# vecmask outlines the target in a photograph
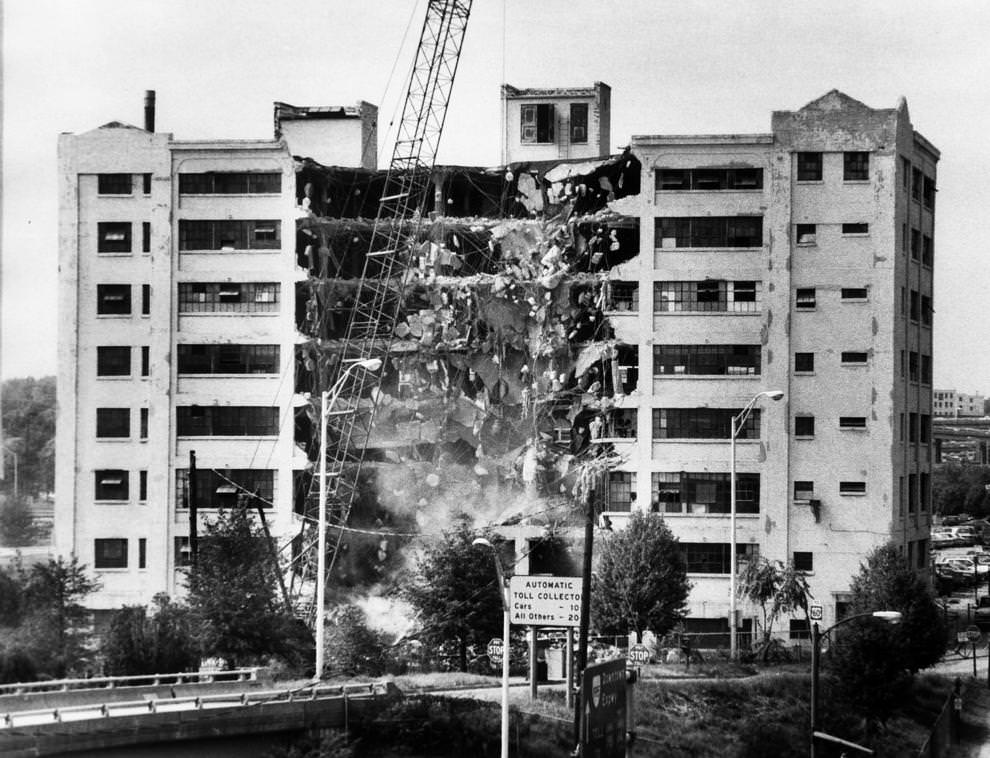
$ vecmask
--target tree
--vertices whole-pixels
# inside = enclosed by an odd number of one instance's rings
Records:
[[[35,522],[34,514],[27,499],[23,497],[0,496],[0,544],[17,547],[33,545],[42,532]]]
[[[199,660],[197,646],[190,627],[188,609],[169,601],[166,595],[160,594],[155,597],[151,615],[144,606],[126,606],[113,613],[102,650],[108,675],[132,675],[186,671],[195,668]]]
[[[23,575],[25,613],[21,631],[39,670],[55,677],[65,677],[69,671],[82,667],[88,650],[89,636],[89,613],[80,602],[99,588],[100,583],[87,575],[85,566],[73,555],[67,560],[61,557],[36,564]]]
[[[284,605],[278,593],[276,572],[281,569],[271,563],[267,538],[246,509],[220,510],[215,520],[207,523],[199,544],[197,561],[188,574],[188,602],[204,654],[222,657],[232,667],[258,662],[267,656],[278,656],[294,664],[305,653],[305,640],[300,639],[299,625]]]
[[[366,615],[357,605],[346,604],[337,608],[333,613],[326,638],[325,647],[327,666],[338,673],[350,675],[361,674],[380,676],[385,672],[389,661],[386,642],[383,635],[368,627]]]
[[[990,482],[990,467],[984,466],[950,463],[936,468],[933,473],[932,484],[934,512],[946,515],[966,512],[974,516],[982,516],[990,513],[990,494],[987,490],[987,486]]]
[[[808,614],[808,602],[812,595],[804,572],[795,569],[792,563],[785,564],[780,561],[773,561],[761,556],[758,560],[749,561],[740,573],[738,591],[739,596],[760,607],[763,618],[762,630],[763,636],[758,653],[761,660],[766,661],[772,646],[771,636],[774,623],[783,614],[792,614],[799,610],[803,612],[810,625]]]
[[[18,485],[21,494],[37,495],[42,492],[51,492],[54,488],[54,448],[56,401],[56,389],[55,377],[9,379],[3,383],[2,398],[3,429],[7,447],[18,456]],[[1,485],[5,492],[12,492],[13,482],[10,473]]]
[[[444,534],[437,542],[427,547],[417,562],[415,574],[401,592],[417,611],[423,625],[419,638],[434,644],[456,641],[460,671],[467,671],[467,649],[470,644],[484,645],[490,638],[501,635],[502,603],[490,552],[472,544],[477,535],[465,520]],[[503,541],[495,535],[485,535],[498,550]]]
[[[591,606],[595,627],[604,634],[627,634],[633,631],[640,635],[648,629],[660,636],[666,634],[685,614],[686,602],[691,586],[687,579],[686,565],[677,540],[659,514],[643,514],[638,512],[633,514],[624,528],[603,538],[596,572],[592,578]]]
[[[887,544],[872,551],[852,583],[851,614],[885,610],[902,612],[902,622],[894,626],[871,618],[853,621],[836,631],[836,637],[829,653],[829,671],[834,675],[835,689],[849,704],[873,720],[884,720],[909,692],[913,673],[938,661],[944,651],[946,639],[942,620],[929,585],[905,560],[894,545]]]

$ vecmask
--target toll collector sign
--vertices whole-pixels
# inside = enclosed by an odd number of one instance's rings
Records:
[[[514,575],[510,579],[510,619],[512,623],[521,625],[569,627],[579,627],[581,600],[581,577],[527,576]]]

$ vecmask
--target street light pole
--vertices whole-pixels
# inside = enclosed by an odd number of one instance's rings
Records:
[[[736,617],[737,571],[736,540],[737,527],[736,516],[737,512],[736,453],[736,438],[759,399],[765,397],[775,401],[780,400],[784,395],[783,391],[771,390],[761,392],[752,397],[740,413],[732,417],[730,421],[730,563],[730,593],[729,612],[730,660],[736,660],[738,656],[737,627]]]
[[[359,367],[373,372],[381,367],[381,359],[373,358],[354,362],[346,368],[329,391],[324,391],[321,396],[319,488],[317,559],[316,614],[314,635],[316,643],[314,681],[321,681],[325,662],[324,640],[325,636],[326,555],[327,501],[327,429],[330,410],[337,400],[346,380],[352,371]]]
[[[509,681],[510,659],[510,612],[508,592],[499,555],[490,541],[484,538],[476,538],[471,544],[489,548],[492,552],[495,565],[503,608],[503,644],[502,667],[501,718],[501,758],[509,758]]]
[[[820,631],[818,622],[812,624],[811,635],[812,649],[811,653],[812,679],[812,687],[810,705],[811,736],[810,743],[810,758],[816,758],[816,734],[819,730],[820,668],[820,648],[822,638],[827,636],[838,627],[855,620],[865,618],[876,618],[891,624],[899,623],[902,618],[902,613],[895,611],[875,611],[852,615],[840,620],[825,630]]]

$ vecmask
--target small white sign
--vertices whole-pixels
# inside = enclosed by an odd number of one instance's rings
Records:
[[[538,626],[579,627],[582,592],[582,577],[533,576],[515,575],[510,578],[509,586],[510,596],[510,620],[512,624]]]
[[[823,618],[823,606],[819,605],[811,605],[809,609],[809,613],[811,621],[821,621]]]

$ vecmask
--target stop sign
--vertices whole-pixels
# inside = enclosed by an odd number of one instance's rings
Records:
[[[639,664],[645,664],[649,662],[650,658],[650,652],[648,648],[641,644],[636,644],[629,648],[628,657],[631,662]]]
[[[490,660],[491,665],[496,666],[501,664],[504,651],[503,640],[500,638],[492,638],[488,644],[486,651]]]

